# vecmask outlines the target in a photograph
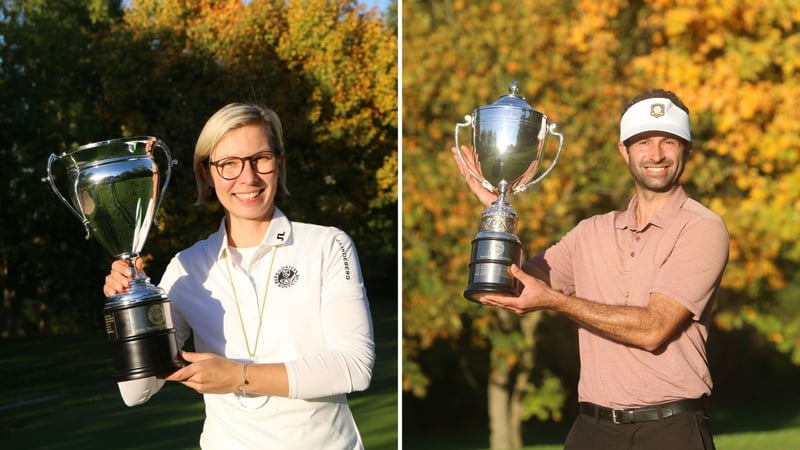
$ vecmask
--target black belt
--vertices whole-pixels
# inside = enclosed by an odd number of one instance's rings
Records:
[[[629,409],[616,409],[608,408],[586,402],[579,403],[579,409],[580,413],[589,415],[598,419],[611,421],[615,424],[628,424],[640,422],[653,421],[670,417],[680,413],[692,411],[703,410],[708,408],[708,397],[704,397],[697,399],[685,399],[661,404],[648,407]]]

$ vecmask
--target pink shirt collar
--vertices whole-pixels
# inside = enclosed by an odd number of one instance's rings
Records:
[[[680,209],[688,198],[688,196],[680,185],[671,196],[666,204],[658,211],[642,229],[643,231],[650,225],[656,226],[660,228],[665,228],[668,223],[675,217]],[[615,221],[615,228],[637,230],[636,219],[636,212],[638,205],[638,196],[634,195],[630,201],[627,210],[617,215]]]

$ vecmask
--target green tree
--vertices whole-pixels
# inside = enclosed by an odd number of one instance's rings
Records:
[[[102,303],[98,265],[107,265],[108,258],[100,249],[85,244],[79,221],[60,205],[48,186],[41,182],[48,155],[107,135],[113,130],[104,124],[97,110],[100,63],[103,59],[94,36],[108,31],[121,15],[119,1],[64,1],[33,0],[0,3],[0,100],[3,106],[0,115],[0,171],[3,211],[0,221],[0,287],[2,293],[0,336],[38,331],[65,332],[96,322]]]
[[[279,199],[279,205],[292,219],[338,226],[352,235],[358,247],[368,286],[381,293],[395,292],[397,226],[396,221],[397,175],[391,171],[397,161],[397,40],[393,30],[386,28],[376,11],[365,12],[354,0],[287,2],[269,0],[242,2],[140,0],[132,3],[121,31],[111,36],[107,45],[128,63],[119,65],[104,78],[109,112],[122,126],[160,131],[177,145],[180,159],[187,162],[175,181],[177,193],[164,202],[166,249],[168,253],[197,239],[170,223],[184,223],[186,217],[196,217],[201,222],[218,224],[219,216],[193,206],[185,199],[194,197],[190,162],[196,136],[205,119],[223,104],[233,101],[255,101],[277,110],[283,122],[287,152],[290,197]],[[129,67],[139,67],[148,74],[131,71]],[[128,86],[138,87],[126,92]]]
[[[4,183],[0,271],[3,294],[2,331],[5,335],[26,332],[61,332],[85,328],[101,328],[102,282],[111,260],[95,242],[84,242],[82,226],[41,181],[48,156],[82,144],[118,136],[154,135],[165,141],[178,161],[158,215],[162,229],[151,229],[145,248],[148,273],[156,280],[174,253],[216,229],[223,214],[216,205],[196,206],[192,159],[195,140],[206,119],[226,102],[254,101],[277,110],[285,126],[291,196],[278,201],[292,219],[338,226],[354,236],[372,299],[396,294],[397,120],[397,35],[376,11],[368,11],[354,1],[264,1],[146,0],[125,2],[78,1],[23,0],[2,2],[0,64],[4,110],[0,112],[0,152],[5,162],[1,167]]]

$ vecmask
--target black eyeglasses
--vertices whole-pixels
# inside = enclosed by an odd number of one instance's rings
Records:
[[[244,169],[245,161],[249,162],[253,170],[260,174],[267,174],[275,170],[277,159],[277,155],[271,151],[259,153],[248,157],[229,157],[216,161],[210,161],[209,164],[216,167],[218,173],[224,180],[233,180],[240,176]]]

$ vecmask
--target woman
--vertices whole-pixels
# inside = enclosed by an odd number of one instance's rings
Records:
[[[199,204],[215,196],[226,212],[218,231],[177,254],[168,265],[160,284],[170,298],[174,326],[180,347],[192,333],[197,353],[181,351],[187,365],[164,379],[179,382],[204,395],[206,418],[200,442],[202,448],[330,448],[343,449],[364,448],[347,403],[346,393],[368,388],[375,357],[371,318],[356,251],[351,239],[337,228],[292,222],[274,204],[276,193],[288,194],[285,182],[285,157],[280,120],[273,111],[254,105],[237,103],[225,106],[207,121],[196,143],[194,162]],[[152,378],[119,383],[123,398],[129,406],[146,402],[164,383]],[[117,261],[106,279],[104,292],[108,297],[126,289],[131,275],[125,263]]]

